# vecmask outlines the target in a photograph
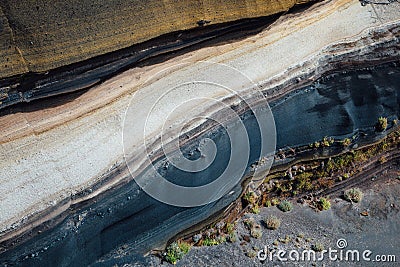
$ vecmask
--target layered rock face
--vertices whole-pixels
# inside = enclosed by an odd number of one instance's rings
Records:
[[[387,61],[398,61],[400,54],[399,44],[400,4],[384,7],[361,6],[358,0],[335,0],[321,3],[309,8],[305,12],[285,14],[259,34],[232,42],[205,47],[152,64],[137,65],[84,91],[61,95],[52,99],[33,101],[26,105],[14,106],[0,114],[0,194],[0,264],[43,266],[56,259],[59,266],[80,266],[91,263],[127,242],[135,243],[132,249],[135,253],[143,253],[162,246],[177,234],[199,224],[217,211],[224,209],[237,195],[230,195],[218,202],[219,206],[182,210],[158,203],[136,187],[134,179],[145,176],[148,155],[144,152],[143,133],[139,131],[129,136],[136,142],[125,150],[122,143],[123,123],[128,106],[151,107],[155,100],[185,79],[198,80],[198,61],[218,62],[238,70],[251,79],[269,100],[282,98],[295,89],[314,81],[329,71],[355,65],[371,65]],[[197,7],[194,3],[190,17],[182,7],[191,2],[175,3],[181,7],[165,7],[173,1],[149,1],[137,4],[151,7],[153,20],[148,20],[151,25],[143,26],[145,16],[139,12],[139,5],[123,5],[99,3],[89,8],[98,9],[93,15],[79,2],[67,1],[74,9],[63,2],[50,4],[58,13],[48,14],[42,22],[39,14],[45,14],[42,6],[30,5],[31,12],[19,11],[17,6],[24,7],[23,2],[6,4],[0,0],[2,11],[10,17],[2,18],[2,35],[24,45],[8,48],[9,62],[17,64],[20,59],[20,72],[41,71],[96,55],[156,36],[170,30],[183,29],[183,21],[179,28],[176,21],[185,20],[188,28],[197,26],[197,21],[223,22],[219,16],[223,7],[231,20],[240,13],[229,13],[228,4],[216,1],[209,10],[202,4]],[[218,100],[232,99],[232,93],[213,90],[208,91],[192,90],[194,96],[207,97],[211,101],[199,102],[193,114],[224,113],[213,105],[213,96]],[[165,121],[159,119],[145,137],[149,148],[157,158],[161,145],[160,134]],[[216,65],[204,69],[209,73],[206,77],[228,77],[230,82],[234,80]],[[176,114],[177,123],[167,125],[181,125],[194,109],[187,107]],[[185,101],[186,92],[166,98],[167,104],[178,105]],[[164,19],[168,16],[159,13],[164,10],[175,14],[175,19],[169,22],[169,28],[155,21]],[[250,7],[256,7],[257,1],[248,2],[241,9],[247,17]],[[133,129],[148,117],[138,112]],[[133,174],[126,168],[125,157],[137,167]],[[45,45],[38,36],[52,36],[50,45]],[[168,136],[174,141],[181,137],[173,128]],[[234,83],[250,93],[253,89],[242,83]],[[20,25],[24,18],[37,26]],[[238,183],[235,194],[241,194],[242,186]],[[265,3],[254,9],[272,8]],[[154,117],[163,118],[168,112],[158,109],[162,115]],[[73,23],[74,12],[82,13]],[[203,15],[207,13],[214,14],[211,18]],[[380,19],[373,15],[375,8]],[[138,30],[132,35],[131,27]],[[197,130],[190,124],[187,129]],[[0,79],[0,102],[2,84]],[[4,76],[14,75],[0,72]],[[283,9],[288,7],[276,4]]]
[[[40,1],[24,0],[20,1],[0,0],[0,78],[12,76],[29,72],[42,72],[126,47],[170,32],[198,27],[204,24],[213,24],[232,21],[238,19],[265,16],[284,11],[298,3],[308,1],[296,0],[220,0],[216,1],[198,0],[181,1],[167,0],[160,1],[156,0],[143,1],[135,0],[114,0],[108,1],[94,0]]]

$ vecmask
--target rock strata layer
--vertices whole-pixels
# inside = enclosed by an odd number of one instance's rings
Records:
[[[230,1],[216,0],[212,1],[200,0],[178,1],[168,0],[164,1],[154,0],[145,1],[133,0],[118,0],[106,1],[96,0],[38,1],[24,0],[20,1],[0,0],[0,78],[12,76],[29,72],[42,72],[130,46],[170,32],[247,18],[265,16],[288,10],[297,3],[308,1],[299,0],[256,0]]]
[[[26,237],[18,238],[27,233],[37,235],[32,229],[47,222],[51,224],[85,203],[108,199],[106,192],[131,182],[133,178],[123,167],[123,151],[121,142],[122,124],[127,106],[136,92],[140,92],[143,98],[135,98],[133,105],[152,105],[151,97],[156,97],[168,89],[161,85],[181,83],[183,77],[194,77],[198,70],[196,62],[204,60],[225,64],[239,70],[253,80],[268,98],[279,98],[292,89],[300,87],[304,83],[309,83],[325,73],[338,68],[362,64],[372,64],[399,59],[399,3],[382,10],[368,6],[362,7],[358,1],[338,0],[319,4],[310,8],[304,13],[288,14],[280,18],[270,27],[259,34],[240,41],[197,50],[154,65],[133,68],[85,92],[67,97],[67,101],[45,106],[33,103],[0,117],[0,193],[0,239],[1,245],[12,243],[17,244]],[[154,152],[161,146],[157,141],[163,121],[159,120],[148,136]],[[135,154],[139,166],[144,165],[145,155],[135,148],[128,152]],[[212,112],[219,112],[209,101],[196,107]],[[152,76],[169,68],[154,84],[145,82]],[[214,97],[217,92],[210,90],[207,94],[203,93],[200,97]],[[215,75],[225,75],[211,66],[208,71]],[[170,99],[171,103],[180,102],[180,95]],[[220,99],[228,98],[230,94],[219,94]],[[138,122],[146,119],[138,114]],[[379,20],[374,14],[374,10],[378,10]],[[176,117],[185,117],[186,111]],[[180,137],[174,134],[171,139]]]

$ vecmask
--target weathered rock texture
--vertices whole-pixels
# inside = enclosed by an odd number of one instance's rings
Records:
[[[108,1],[94,0],[39,1],[25,0],[18,1],[8,0],[0,0],[0,78],[31,72],[42,72],[126,47],[170,32],[198,27],[201,21],[211,24],[226,22],[244,18],[249,18],[269,15],[287,10],[297,3],[309,1],[307,0],[204,0],[175,1],[171,0],[151,0],[147,1],[131,0],[112,0]]]

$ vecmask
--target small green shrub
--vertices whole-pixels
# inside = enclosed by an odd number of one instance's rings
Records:
[[[330,137],[324,137],[322,141],[321,142],[321,143],[323,147],[327,147],[331,146],[334,142],[334,139]]]
[[[247,218],[243,220],[243,224],[249,229],[250,229],[254,226],[255,222],[253,218]]]
[[[260,212],[259,206],[256,204],[255,204],[251,207],[250,212],[254,214],[259,214]]]
[[[268,218],[264,219],[264,222],[267,228],[273,230],[275,230],[279,228],[281,223],[280,219],[275,216],[269,216]]]
[[[291,236],[287,235],[286,234],[285,238],[279,238],[279,240],[280,242],[285,244],[289,243],[292,239]]]
[[[188,243],[182,241],[180,242],[174,242],[167,247],[165,255],[165,260],[172,264],[176,264],[178,260],[182,259],[184,255],[186,255],[189,251],[191,247]]]
[[[346,190],[344,193],[344,198],[349,201],[352,202],[360,202],[362,200],[363,196],[363,195],[362,191],[358,188],[353,188]]]
[[[290,211],[294,208],[293,207],[292,203],[288,202],[290,201],[284,200],[283,201],[279,203],[278,207],[281,211],[286,212]]]
[[[380,164],[383,164],[387,162],[387,158],[385,156],[381,156],[378,161],[379,161]]]
[[[252,191],[245,193],[245,195],[243,196],[243,200],[248,204],[255,204],[257,199],[257,195],[253,192]]]
[[[342,145],[345,147],[349,146],[351,143],[351,139],[350,138],[346,138],[342,141]]]
[[[227,242],[228,241],[231,243],[233,243],[237,241],[237,237],[236,233],[232,232],[234,233],[230,233],[227,238]]]
[[[202,241],[202,245],[205,246],[212,246],[220,244],[219,240],[218,240],[214,238],[207,237]]]
[[[388,125],[388,123],[387,118],[383,117],[379,117],[378,120],[378,121],[375,127],[377,131],[382,132],[386,130]]]
[[[320,209],[323,210],[329,210],[331,208],[331,204],[329,200],[323,197],[321,198],[320,198],[318,202],[319,206]]]
[[[278,200],[280,199],[274,198],[271,200],[271,204],[274,206],[278,205],[280,201]]]
[[[311,179],[313,175],[311,172],[304,172],[297,175],[294,186],[295,188],[296,189],[300,191],[307,191],[312,189],[312,181]]]
[[[253,238],[257,238],[257,239],[262,237],[262,231],[261,226],[257,224],[258,225],[255,225],[252,229],[251,227],[250,234]]]
[[[257,251],[254,250],[254,249],[250,249],[246,251],[246,256],[248,256],[250,258],[255,258],[257,255]]]
[[[324,247],[322,243],[316,242],[318,243],[316,243],[311,246],[312,250],[317,251],[315,252],[320,252],[324,250]]]
[[[234,230],[235,225],[232,223],[227,223],[225,227],[226,231],[226,233],[230,235],[231,234],[235,231]]]

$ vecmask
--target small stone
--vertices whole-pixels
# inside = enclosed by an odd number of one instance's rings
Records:
[[[218,222],[215,226],[216,228],[220,230],[221,229],[225,226],[225,224],[222,220],[221,222]]]
[[[201,234],[197,234],[192,237],[193,241],[193,242],[197,243],[198,242],[202,239],[202,235]]]
[[[246,235],[243,235],[242,238],[244,241],[249,243],[250,241],[250,236]]]
[[[360,213],[360,215],[365,216],[369,216],[369,215],[368,211],[364,211]]]

